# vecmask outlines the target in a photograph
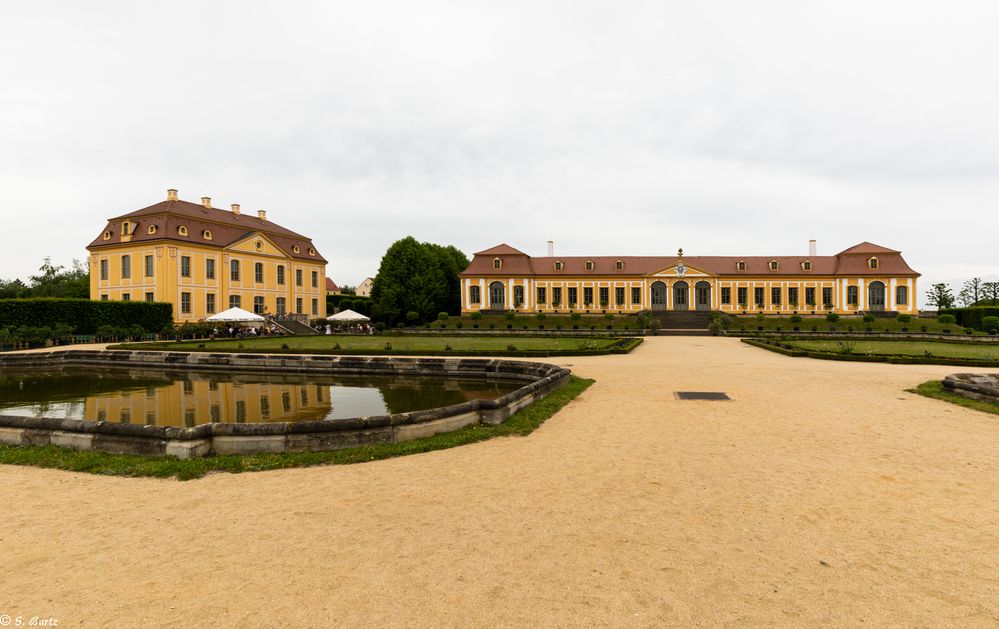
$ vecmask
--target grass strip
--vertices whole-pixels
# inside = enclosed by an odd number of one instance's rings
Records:
[[[104,475],[142,477],[176,478],[180,480],[196,479],[212,472],[236,473],[331,464],[352,464],[450,448],[498,437],[528,435],[592,384],[593,380],[571,376],[570,381],[544,398],[517,412],[498,426],[476,425],[452,432],[400,443],[383,444],[331,451],[317,452],[216,456],[183,460],[172,457],[146,457],[135,455],[73,450],[54,446],[13,446],[0,444],[0,464],[25,465]]]
[[[931,380],[921,384],[914,388],[906,391],[913,393],[965,407],[984,412],[999,415],[999,404],[986,401],[970,399],[950,392],[945,388],[940,380]]]

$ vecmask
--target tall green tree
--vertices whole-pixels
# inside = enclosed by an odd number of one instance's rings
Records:
[[[926,296],[928,305],[936,306],[938,309],[945,308],[950,308],[954,306],[954,297],[951,289],[945,282],[932,285]]]
[[[982,279],[977,277],[969,280],[964,283],[958,297],[963,306],[973,306],[977,304],[982,297]]]
[[[70,269],[52,264],[51,258],[46,256],[38,274],[30,276],[27,286],[19,279],[8,281],[0,280],[0,298],[20,298],[43,297],[70,298],[89,298],[89,286],[90,282],[88,264],[74,259]]]
[[[466,267],[468,262],[464,254],[452,246],[443,246],[430,243],[420,243],[410,236],[393,243],[382,258],[378,272],[374,279],[371,296],[373,317],[390,325],[406,320],[407,312],[417,312],[421,321],[433,321],[441,310],[459,312],[460,301],[458,273]]]
[[[987,305],[992,305],[994,306],[999,305],[999,281],[994,281],[992,282],[985,282],[982,284],[983,298]]]

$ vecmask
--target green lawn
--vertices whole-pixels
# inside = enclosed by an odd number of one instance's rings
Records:
[[[799,350],[840,353],[844,346],[851,346],[853,354],[863,354],[899,356],[957,358],[993,360],[999,360],[999,344],[986,344],[912,340],[864,340],[848,341],[826,340],[802,340],[794,339],[786,342]]]
[[[463,353],[485,354],[490,353],[501,355],[510,352],[582,352],[608,350],[621,345],[622,339],[602,338],[531,336],[504,337],[459,335],[450,336],[444,335],[322,335],[316,336],[275,337],[247,339],[202,340],[123,345],[119,347],[130,349],[159,349],[173,351],[217,351],[321,353],[353,352],[374,353],[445,353],[459,355]]]
[[[184,460],[169,457],[150,457],[89,451],[79,451],[53,446],[11,446],[0,443],[0,464],[27,465],[106,475],[129,476],[176,477],[181,480],[199,478],[210,472],[227,472],[234,473],[330,464],[351,464],[449,448],[498,437],[528,435],[592,384],[593,380],[571,376],[570,381],[545,397],[522,409],[498,426],[478,425],[417,440],[322,452],[218,456]]]
[[[875,333],[919,333],[965,335],[966,331],[964,327],[955,324],[945,325],[931,318],[920,318],[914,317],[904,323],[894,318],[876,318],[872,323],[865,323],[860,316],[842,316],[834,323],[827,322],[824,315],[820,316],[803,315],[801,323],[792,323],[789,316],[766,316],[762,318],[752,314],[730,316],[728,329],[735,332],[755,332],[761,327],[766,331],[792,332],[796,325],[802,332],[850,332],[865,333],[868,327]]]
[[[995,414],[999,414],[999,405],[988,401],[974,400],[952,393],[945,388],[940,380],[931,380],[920,385],[908,391],[932,398],[980,411]]]

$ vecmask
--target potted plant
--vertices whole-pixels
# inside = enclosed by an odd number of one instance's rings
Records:
[[[471,318],[473,322],[473,328],[478,330],[479,326],[479,322],[484,318],[481,312],[478,311],[471,314]]]
[[[539,330],[544,329],[544,322],[547,316],[543,313],[539,313],[536,315],[536,319],[538,323],[538,328]]]
[[[745,302],[741,302],[738,304],[738,308],[741,309],[743,314],[748,314],[748,304]]]
[[[515,313],[513,310],[505,312],[503,316],[507,323],[507,329],[512,329],[512,325],[515,319]]]
[[[584,302],[584,308],[587,313],[589,313],[592,303],[589,299]]]
[[[579,312],[574,312],[569,316],[573,323],[573,329],[575,330],[579,329],[579,323],[581,316]]]
[[[797,313],[798,302],[796,301],[790,301],[788,304],[789,308],[792,310],[792,314],[796,315]]]
[[[613,327],[612,322],[613,324],[614,315],[610,314],[605,314],[604,318],[607,323],[606,328],[610,331]]]

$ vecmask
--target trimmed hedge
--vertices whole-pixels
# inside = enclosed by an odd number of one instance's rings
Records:
[[[173,323],[172,305],[168,303],[133,301],[97,301],[81,299],[34,298],[0,300],[0,327],[32,327],[45,326],[54,328],[59,324],[70,326],[76,334],[95,334],[98,329],[104,326],[120,328],[138,325],[148,332],[158,332]]]
[[[993,306],[976,306],[972,307],[940,309],[938,315],[950,314],[954,316],[958,325],[987,331],[984,326],[983,319],[989,316],[999,316],[999,307]]]

